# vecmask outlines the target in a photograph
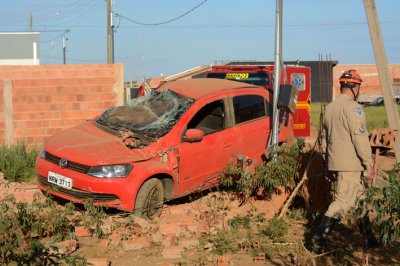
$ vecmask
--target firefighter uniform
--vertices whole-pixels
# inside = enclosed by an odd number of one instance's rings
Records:
[[[355,206],[357,198],[362,192],[364,187],[362,181],[363,174],[368,168],[372,168],[373,164],[371,148],[369,142],[365,115],[361,106],[347,95],[341,94],[338,98],[327,106],[324,118],[324,131],[326,143],[326,157],[328,170],[336,173],[338,182],[334,201],[330,205],[325,215],[330,218],[339,219],[351,208]]]

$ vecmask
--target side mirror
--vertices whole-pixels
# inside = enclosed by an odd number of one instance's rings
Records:
[[[199,142],[203,139],[204,135],[204,132],[202,130],[198,129],[188,129],[185,133],[183,140],[187,142]]]

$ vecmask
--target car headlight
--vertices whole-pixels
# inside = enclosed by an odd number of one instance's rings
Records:
[[[90,168],[88,172],[88,176],[89,175],[100,178],[120,178],[127,177],[131,171],[133,167],[129,164],[124,164],[122,165],[113,165],[95,166]]]
[[[46,159],[46,151],[44,147],[43,150],[42,148],[40,152],[40,156],[42,159]]]

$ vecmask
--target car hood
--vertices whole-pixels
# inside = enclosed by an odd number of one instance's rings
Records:
[[[88,121],[80,125],[66,130],[65,129],[48,138],[45,144],[46,153],[47,152],[62,158],[66,158],[71,161],[90,166],[99,165],[128,163],[147,160],[154,156],[152,150],[149,146],[143,149],[138,149],[132,150],[127,148],[123,142],[117,137],[95,126],[92,121]]]

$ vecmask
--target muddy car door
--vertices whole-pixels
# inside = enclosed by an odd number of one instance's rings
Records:
[[[231,94],[229,100],[232,105],[234,116],[234,125],[235,133],[237,137],[238,153],[243,154],[245,167],[248,166],[252,168],[255,165],[261,163],[263,154],[267,144],[270,133],[271,119],[269,113],[271,108],[267,100],[267,95],[262,93],[249,92],[245,94]]]
[[[229,164],[230,159],[236,152],[236,137],[233,129],[227,126],[227,99],[220,97],[200,106],[197,112],[192,116],[185,129],[182,133],[182,140],[179,146],[180,165],[179,172],[179,193],[183,194],[204,189],[216,185],[219,175],[223,170],[225,166]],[[203,131],[203,137],[196,140],[185,140],[184,136],[191,128]]]

